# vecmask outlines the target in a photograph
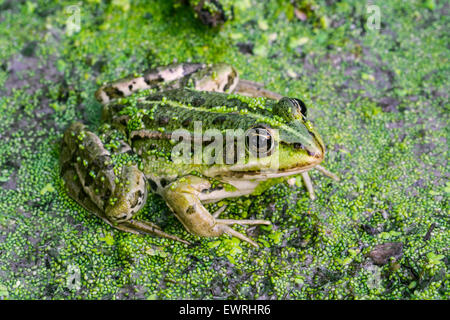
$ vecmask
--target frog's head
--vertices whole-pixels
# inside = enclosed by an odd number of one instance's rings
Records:
[[[230,175],[243,174],[249,178],[260,179],[272,178],[292,175],[307,171],[317,165],[324,159],[325,149],[324,143],[312,124],[307,118],[307,110],[305,104],[299,99],[284,97],[276,103],[272,105],[272,109],[269,115],[273,121],[259,122],[249,125],[249,129],[246,134],[246,145],[247,153],[257,154],[258,161],[249,161],[244,164],[239,164],[227,167],[228,172],[223,175]]]
[[[144,206],[147,196],[146,182],[144,174],[135,166],[124,166],[121,173],[118,184],[117,182],[113,193],[109,200],[105,212],[108,218],[114,223],[119,223],[128,220]]]
[[[318,164],[323,160],[325,153],[325,147],[322,139],[311,123],[307,118],[307,109],[304,103],[300,99],[283,97],[274,106],[272,112],[275,116],[282,118],[284,123],[274,126],[278,131],[279,171],[281,175],[285,175],[292,174],[308,170]]]

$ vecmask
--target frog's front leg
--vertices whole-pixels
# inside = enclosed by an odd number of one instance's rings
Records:
[[[198,195],[204,190],[209,189],[211,186],[208,180],[195,176],[185,176],[167,186],[160,193],[163,197],[176,216],[188,231],[194,235],[206,237],[218,237],[225,233],[238,238],[249,243],[254,246],[258,247],[257,243],[240,233],[231,228],[230,225],[236,224],[247,225],[256,225],[260,224],[267,225],[271,224],[270,221],[260,220],[244,220],[216,219],[217,214],[211,215],[201,202]]]
[[[120,167],[115,167],[112,162],[110,153],[103,145],[102,141],[93,133],[87,130],[83,124],[76,122],[67,129],[64,135],[60,158],[61,175],[65,183],[69,196],[90,212],[95,214],[109,224],[120,230],[135,233],[144,233],[159,236],[186,243],[187,242],[175,236],[165,233],[155,224],[136,220],[132,217],[142,208],[146,201],[147,195],[146,180],[144,174],[134,165],[124,165]]]
[[[314,188],[310,177],[308,171],[305,171],[300,174],[302,178],[303,182],[311,200],[315,200],[316,198],[314,191]],[[336,181],[339,181],[340,179],[338,176],[319,165],[313,167],[326,176]],[[296,181],[295,177],[289,179],[288,182],[290,185],[294,185]]]

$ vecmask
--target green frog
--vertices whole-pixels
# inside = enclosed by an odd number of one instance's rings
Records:
[[[313,190],[307,171],[315,168],[333,179],[338,177],[319,165],[325,157],[325,147],[321,137],[307,118],[307,108],[301,99],[285,97],[265,89],[260,84],[240,79],[235,69],[228,64],[212,64],[180,63],[150,70],[139,76],[128,77],[102,86],[96,93],[96,98],[103,105],[102,114],[103,124],[96,134],[81,123],[75,122],[65,131],[60,154],[60,170],[69,196],[82,206],[119,230],[160,236],[189,244],[186,240],[164,232],[159,226],[151,222],[138,220],[134,217],[145,204],[148,192],[159,194],[177,218],[191,234],[203,237],[216,237],[226,234],[258,247],[257,243],[244,234],[233,229],[231,225],[269,225],[270,221],[254,219],[219,219],[226,206],[211,214],[204,205],[222,199],[260,193],[268,187],[294,175],[301,175],[312,198]]]

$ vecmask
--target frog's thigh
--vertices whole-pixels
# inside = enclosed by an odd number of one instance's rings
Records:
[[[159,88],[160,85],[164,83],[172,83],[173,87],[177,87],[178,82],[183,80],[191,74],[205,67],[205,64],[191,63],[183,63],[181,64],[173,64],[166,66],[164,66],[149,70],[139,77],[126,77],[105,85],[98,89],[95,95],[98,101],[105,104],[114,99],[128,96],[137,91],[155,88],[153,89]]]
[[[256,82],[240,79],[238,84],[234,91],[235,92],[242,95],[253,97],[265,97],[271,99],[278,100],[282,98],[283,96],[277,93],[268,90],[264,88],[262,84]]]

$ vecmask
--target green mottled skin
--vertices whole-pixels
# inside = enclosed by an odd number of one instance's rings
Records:
[[[253,127],[255,123],[269,125],[272,129],[279,129],[280,139],[280,167],[287,169],[306,166],[312,161],[305,150],[298,151],[294,147],[295,142],[310,148],[310,152],[320,155],[324,152],[322,140],[310,123],[305,121],[301,118],[291,122],[287,121],[281,117],[273,114],[272,109],[278,102],[263,98],[251,98],[235,95],[228,95],[221,93],[208,93],[179,89],[161,93],[151,94],[144,98],[128,98],[104,107],[104,116],[106,121],[111,121],[114,127],[119,128],[128,136],[134,130],[162,131],[162,134],[169,135],[173,130],[184,129],[194,134],[194,121],[201,121],[203,132],[209,129],[216,129],[224,133],[225,129],[241,129],[245,131]],[[153,156],[148,158],[146,162],[164,161],[163,168],[170,165],[170,155],[173,145],[167,140],[145,138],[146,140],[131,141],[131,145],[138,153],[143,155],[155,149],[167,157]],[[192,166],[181,166],[179,175],[186,174],[186,170],[191,170]],[[122,123],[124,119],[123,115],[127,116],[126,125]],[[197,171],[202,171],[206,168],[195,167]]]
[[[104,103],[102,117],[105,124],[101,128],[100,138],[85,129],[82,124],[74,123],[66,132],[61,154],[61,171],[68,187],[69,194],[78,202],[108,222],[124,230],[136,228],[133,216],[145,203],[148,183],[150,190],[161,195],[178,218],[191,233],[202,236],[217,236],[227,233],[257,246],[253,241],[230,228],[228,224],[269,224],[269,221],[226,220],[216,219],[203,207],[202,203],[214,202],[225,198],[257,193],[290,175],[304,173],[319,164],[323,159],[325,152],[323,141],[306,117],[306,106],[298,99],[283,98],[278,101],[261,97],[250,97],[213,91],[231,90],[238,85],[238,77],[234,68],[223,64],[210,66],[186,64],[177,64],[156,69],[136,78],[126,78],[100,88],[97,92],[97,98]],[[260,131],[254,136],[258,141],[264,138],[271,149],[255,159],[252,153],[264,140],[252,146],[246,144],[246,149],[239,161],[227,161],[226,144],[221,144],[214,162],[206,162],[198,148],[208,150],[210,140],[202,137],[212,130],[219,134],[225,143],[227,130],[234,132],[233,141],[245,139],[245,134],[256,127]],[[177,161],[172,154],[178,129],[188,135],[187,159]],[[154,92],[155,88],[183,86],[185,82],[195,89],[182,88]],[[146,233],[154,233],[158,226],[150,225]]]
[[[448,300],[450,296],[448,245],[450,241],[448,210],[450,187],[448,176],[448,47],[448,1],[370,1],[381,9],[381,29],[368,29],[368,2],[358,0],[338,1],[310,0],[288,1],[227,1],[234,4],[234,19],[227,21],[220,30],[213,30],[201,24],[187,6],[174,8],[174,1],[83,1],[81,7],[81,29],[71,35],[64,34],[64,23],[71,15],[65,9],[81,1],[2,1],[0,13],[1,68],[0,123],[0,299],[79,300],[205,299],[398,300]],[[169,210],[160,196],[151,194],[138,219],[156,221],[166,231],[194,242],[192,247],[162,238],[135,235],[112,228],[68,197],[59,174],[57,143],[66,127],[74,121],[82,121],[93,131],[100,132],[100,107],[92,95],[101,83],[152,67],[177,61],[230,62],[248,79],[264,83],[268,88],[287,96],[302,97],[310,106],[308,114],[327,145],[325,165],[340,173],[341,183],[331,183],[313,171],[314,187],[320,191],[312,202],[302,188],[280,183],[258,196],[228,199],[206,206],[212,212],[222,205],[228,205],[224,217],[238,219],[269,219],[274,227],[233,227],[250,235],[265,249],[251,251],[246,244],[232,237],[199,238],[189,234]],[[373,265],[369,253],[378,245],[388,242],[403,242],[403,255],[382,266]],[[307,21],[299,20],[293,11],[302,11]],[[397,106],[386,106],[386,97],[396,102]],[[252,45],[254,50],[243,50],[242,44]]]

